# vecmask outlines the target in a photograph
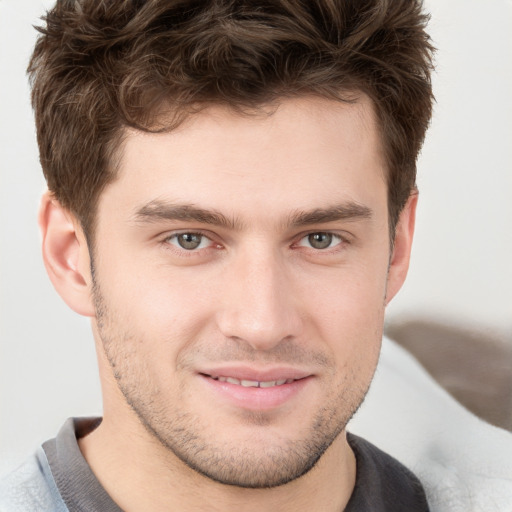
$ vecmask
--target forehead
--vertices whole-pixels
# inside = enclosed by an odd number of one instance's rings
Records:
[[[360,203],[371,202],[385,195],[385,175],[379,135],[371,102],[367,97],[361,96],[353,104],[311,97],[284,100],[278,105],[244,115],[222,106],[213,106],[191,116],[175,130],[162,133],[147,133],[127,128],[122,148],[118,179],[101,194],[100,205],[105,202],[139,210],[143,205],[156,200],[167,200],[177,203],[195,204],[216,209],[247,210],[250,205],[266,207],[275,215],[280,208],[288,211],[295,208],[316,208],[346,200]]]

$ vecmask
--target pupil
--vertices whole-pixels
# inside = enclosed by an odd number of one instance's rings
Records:
[[[196,234],[188,233],[183,233],[178,236],[178,242],[181,247],[189,250],[197,248],[201,242],[201,236]]]
[[[332,235],[328,233],[316,233],[309,235],[308,239],[311,246],[317,249],[324,249],[329,247],[332,241]]]

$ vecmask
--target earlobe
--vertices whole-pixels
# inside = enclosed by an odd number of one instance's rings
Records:
[[[84,316],[94,316],[94,310],[92,298],[92,281],[90,271],[90,260],[87,242],[78,222],[69,211],[63,208],[60,203],[47,191],[42,197],[38,217],[42,240],[42,253],[45,266],[51,281],[56,290],[71,309]]]
[[[415,217],[418,198],[418,194],[416,190],[410,196],[400,215],[399,220],[396,227],[393,251],[390,262],[385,303],[387,305],[398,292],[404,283],[408,271],[413,239],[415,224]]]

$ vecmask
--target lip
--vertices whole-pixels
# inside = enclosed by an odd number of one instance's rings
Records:
[[[239,380],[266,381],[289,380],[289,379],[298,380],[302,379],[311,375],[309,372],[295,368],[287,367],[257,368],[246,366],[218,366],[220,367],[210,368],[198,371],[201,374],[212,377],[220,377],[218,376],[232,377]]]
[[[284,367],[278,368],[258,369],[240,366],[224,366],[198,372],[198,375],[215,397],[223,402],[238,408],[255,411],[267,411],[281,407],[296,398],[313,379],[312,374],[302,370]],[[283,384],[270,387],[246,387],[242,385],[218,380],[218,377],[229,377],[239,380],[258,382],[287,381]]]

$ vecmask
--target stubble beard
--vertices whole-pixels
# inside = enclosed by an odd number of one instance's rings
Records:
[[[189,411],[166,407],[166,400],[159,396],[158,386],[151,382],[152,375],[145,361],[140,361],[140,355],[125,348],[145,344],[142,340],[125,331],[107,306],[96,282],[94,286],[97,326],[103,349],[119,388],[127,403],[151,437],[165,449],[167,455],[171,454],[191,469],[217,483],[244,488],[262,489],[284,485],[308,473],[342,432],[363,401],[371,381],[357,389],[352,385],[354,375],[347,375],[344,380],[331,395],[323,408],[319,410],[299,440],[279,439],[275,442],[253,443],[250,447],[218,442],[205,420]],[[245,414],[245,422],[256,428],[264,428],[271,419],[264,413],[249,413]]]

